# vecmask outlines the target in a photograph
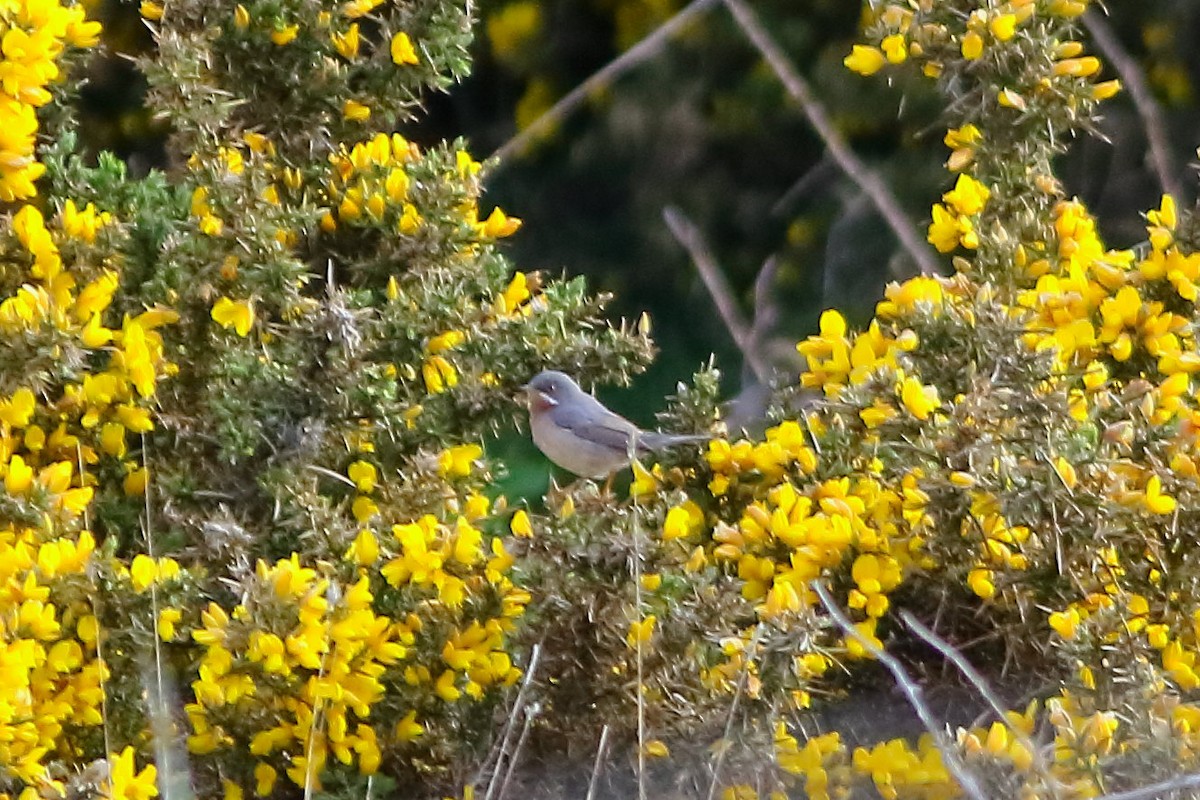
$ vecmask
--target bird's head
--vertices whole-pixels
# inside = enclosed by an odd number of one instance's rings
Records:
[[[552,370],[546,370],[539,373],[523,387],[526,392],[531,411],[537,413],[546,411],[559,405],[568,399],[574,394],[582,391],[569,376],[561,372]]]

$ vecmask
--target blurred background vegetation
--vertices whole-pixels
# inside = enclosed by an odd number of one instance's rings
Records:
[[[555,124],[552,134],[490,169],[488,199],[524,219],[526,227],[509,243],[509,253],[520,269],[586,275],[593,289],[615,294],[611,313],[633,319],[648,310],[662,355],[633,391],[601,391],[604,400],[646,426],[678,382],[715,353],[730,397],[742,389],[740,357],[697,271],[662,219],[664,207],[678,207],[703,233],[744,312],[754,315],[754,280],[769,257],[778,266],[768,294],[775,320],[766,352],[793,380],[797,366],[791,344],[813,331],[822,308],[840,307],[852,321],[866,321],[886,282],[913,275],[913,267],[861,191],[841,174],[795,103],[719,3],[659,49]],[[405,134],[423,145],[464,135],[477,158],[489,156],[551,107],[554,102],[659,27],[686,5],[678,0],[479,0],[473,74],[447,95],[427,97],[428,116]],[[938,101],[927,86],[905,86],[903,92],[850,72],[841,65],[859,30],[861,5],[843,0],[758,0],[753,4],[853,148],[889,185],[909,216],[922,229],[946,179]],[[1111,4],[1107,25],[1144,77],[1155,101],[1186,206],[1195,196],[1192,164],[1200,114],[1196,93],[1200,72],[1200,5],[1192,0]],[[136,171],[164,167],[165,130],[142,107],[143,83],[127,57],[154,46],[135,1],[90,0],[89,15],[104,22],[107,47],[94,61],[80,104],[89,148],[113,150]],[[1144,123],[1126,92],[1107,105],[1099,136],[1077,141],[1060,167],[1067,191],[1089,204],[1110,247],[1133,245],[1145,236],[1136,210],[1155,206],[1162,189],[1150,164]],[[514,472],[504,489],[530,497],[545,487],[547,466],[520,435],[495,444]]]

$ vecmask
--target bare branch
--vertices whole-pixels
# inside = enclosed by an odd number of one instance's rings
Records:
[[[484,796],[485,800],[491,800],[500,786],[498,780],[501,774],[506,758],[515,757],[515,753],[510,757],[510,747],[515,729],[515,720],[521,715],[524,710],[526,694],[533,680],[537,670],[541,654],[541,644],[536,644],[533,648],[530,655],[530,660],[524,678],[515,698],[512,710],[507,720],[500,742],[500,748],[496,758],[496,762]],[[475,783],[478,784],[483,775],[476,775]]]
[[[852,151],[830,120],[826,111],[816,98],[805,80],[791,65],[784,53],[743,0],[722,0],[736,21],[779,78],[788,92],[798,104],[840,168],[869,198],[923,274],[936,274],[940,272],[937,260],[928,245],[917,236],[915,227],[903,212],[894,196],[887,187]]]
[[[610,729],[606,723],[602,729],[592,773],[587,793],[585,800],[594,800],[595,790],[603,762],[603,758],[607,747],[607,741]]]
[[[745,661],[739,674],[734,696],[731,703],[720,747],[713,770],[712,778],[706,800],[714,800],[719,782],[721,769],[731,741],[732,729],[735,719],[738,703],[746,685],[751,666],[755,657],[762,628],[761,622],[755,630],[746,652]]]
[[[1158,800],[1166,796],[1171,792],[1200,788],[1200,774],[1192,774],[1168,780],[1131,790],[1099,796],[1096,800]]]
[[[522,731],[518,739],[497,796],[499,800],[503,800],[507,795],[508,788],[515,771],[519,756],[526,742],[534,720],[539,712],[538,704],[533,704],[524,715]]]
[[[1100,51],[1113,66],[1127,90],[1141,120],[1147,141],[1153,166],[1163,191],[1182,201],[1182,189],[1171,157],[1165,120],[1145,81],[1141,68],[1134,58],[1127,52],[1108,24],[1101,12],[1092,7],[1081,18]]]
[[[983,677],[959,651],[918,620],[909,611],[902,611],[900,615],[905,624],[919,637],[952,662],[986,701],[1000,722],[1006,726],[1011,734],[1030,754],[1034,768],[1054,797],[1058,797],[1061,786],[1037,745],[1020,727],[1009,722],[1004,705]]]
[[[959,756],[954,743],[949,738],[944,729],[937,721],[924,699],[921,687],[914,682],[900,662],[861,633],[840,610],[826,588],[820,581],[814,580],[810,584],[833,619],[844,631],[890,671],[924,726],[936,743],[945,765],[966,795],[975,800],[987,800],[987,796],[973,775],[969,772]]]
[[[716,4],[717,0],[694,0],[641,40],[588,78],[564,96],[526,128],[515,135],[493,153],[489,160],[489,174],[494,174],[505,165],[512,156],[524,152],[532,142],[545,135],[572,113],[592,94],[610,84],[626,72],[655,56],[666,43],[696,17]]]
[[[739,309],[731,288],[722,271],[715,261],[700,231],[677,207],[666,207],[663,212],[663,217],[676,240],[687,250],[709,293],[728,332],[760,382],[767,383],[771,372],[754,348],[753,332]]]

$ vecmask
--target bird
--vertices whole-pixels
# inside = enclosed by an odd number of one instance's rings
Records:
[[[641,430],[635,424],[611,411],[564,373],[556,370],[546,370],[539,373],[524,386],[528,402],[533,442],[550,461],[577,476],[589,478],[608,478],[631,463],[635,457],[679,445],[704,441],[710,438],[702,435],[677,435]]]

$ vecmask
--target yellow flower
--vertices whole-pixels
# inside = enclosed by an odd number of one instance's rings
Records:
[[[653,472],[649,471],[638,461],[634,461],[632,466],[633,474],[633,480],[630,486],[630,497],[645,497],[654,493],[657,490],[659,483]]]
[[[211,313],[212,319],[226,329],[233,327],[238,336],[246,337],[255,323],[255,314],[252,300],[233,301],[227,297],[222,296],[216,302]]]
[[[138,468],[130,471],[123,480],[122,489],[125,495],[131,497],[144,495],[148,481],[149,474],[147,468]]]
[[[364,121],[370,118],[371,114],[371,110],[369,106],[349,98],[343,106],[343,118],[349,121],[360,122]]]
[[[520,219],[507,216],[498,206],[482,224],[482,233],[489,238],[503,238],[511,235],[519,229],[522,223]]]
[[[349,0],[349,2],[344,3],[342,7],[342,13],[349,18],[359,18],[370,13],[384,0]]]
[[[692,526],[691,516],[685,508],[676,506],[670,509],[667,514],[663,526],[663,540],[668,541],[674,539],[685,538],[690,534]]]
[[[359,460],[351,464],[348,469],[348,477],[355,483],[356,487],[359,492],[369,494],[374,490],[378,476],[377,468],[372,464],[368,462]]]
[[[393,63],[399,65],[413,65],[419,63],[418,57],[408,34],[402,31],[395,34],[391,41],[390,48],[390,52]]]
[[[331,33],[331,40],[336,50],[344,57],[350,60],[354,60],[358,55],[360,44],[360,40],[359,27],[358,23],[352,23],[345,33]]]
[[[100,440],[101,449],[109,455],[118,458],[123,457],[126,451],[126,430],[123,425],[115,422],[108,422],[101,427]]]
[[[900,397],[904,405],[913,416],[922,421],[926,420],[932,412],[941,407],[936,387],[924,386],[916,379],[912,377],[905,377],[899,388]]]
[[[651,758],[664,758],[669,756],[670,752],[668,746],[660,740],[655,739],[646,742],[644,748],[644,753]]]
[[[413,740],[421,735],[425,732],[425,728],[416,721],[416,710],[410,710],[396,725],[395,735],[397,740],[401,742],[408,742]]]
[[[27,492],[32,485],[34,475],[32,467],[28,466],[20,455],[13,455],[10,459],[5,477],[5,489],[11,495],[21,495]]]
[[[134,590],[139,593],[143,592],[158,579],[158,567],[155,560],[144,554],[136,555],[130,565],[130,574]]]
[[[889,63],[896,64],[902,63],[907,59],[908,53],[907,43],[903,34],[893,34],[884,38],[881,43],[881,48],[885,54]]]
[[[989,569],[977,568],[971,570],[968,576],[968,585],[975,594],[982,599],[988,600],[995,596],[996,592],[996,588],[992,580],[993,574]]]
[[[1092,94],[1093,98],[1099,101],[1108,99],[1116,95],[1122,88],[1120,80],[1116,79],[1102,82],[1095,84],[1092,88]]]
[[[413,204],[405,202],[402,214],[397,226],[399,231],[406,235],[410,235],[420,228],[423,219]]]
[[[297,37],[300,25],[294,24],[276,29],[270,35],[272,42],[278,46],[283,46],[289,44]]]
[[[482,456],[483,448],[476,444],[465,444],[451,447],[439,454],[438,465],[439,471],[444,477],[455,478],[467,477],[471,472],[474,462]]]
[[[887,63],[887,59],[882,51],[874,47],[862,45],[853,45],[852,53],[843,60],[844,65],[852,71],[864,76],[873,75]]]
[[[261,797],[265,797],[271,794],[277,779],[277,773],[275,769],[264,762],[260,762],[255,766],[254,775],[256,783],[255,793]]]
[[[364,495],[357,496],[351,506],[352,513],[355,519],[361,523],[365,522],[378,514],[378,505],[370,498]]]
[[[1075,468],[1064,457],[1060,456],[1054,462],[1055,471],[1068,489],[1074,489],[1078,480]]]
[[[1018,23],[1017,16],[1011,13],[997,16],[990,20],[989,25],[989,30],[996,39],[1003,42],[1009,40],[1015,35],[1016,27]]]
[[[964,37],[961,44],[961,52],[963,57],[968,60],[976,60],[982,55],[983,49],[983,39],[976,31],[969,31]]]
[[[1144,502],[1147,509],[1152,513],[1160,515],[1170,514],[1176,509],[1177,503],[1175,499],[1169,495],[1162,493],[1161,477],[1154,475],[1149,480],[1145,488]]]
[[[522,538],[532,538],[534,534],[530,519],[527,513],[524,509],[519,509],[513,516],[510,522],[510,529],[514,536]]]
[[[36,405],[36,400],[32,390],[23,387],[14,392],[11,398],[0,403],[0,420],[15,428],[23,428],[27,426],[32,418]]]
[[[119,756],[109,758],[109,771],[107,796],[116,800],[147,800],[158,795],[156,780],[156,768],[152,763],[139,772],[135,772],[134,751],[132,747],[126,747]]]
[[[177,633],[176,628],[177,623],[182,619],[182,610],[174,608],[165,608],[159,613],[158,629],[159,637],[164,641],[170,641],[174,639]]]
[[[434,690],[438,697],[447,702],[453,702],[459,699],[462,695],[462,691],[456,687],[456,673],[452,670],[446,670],[441,675],[436,682]]]
[[[426,346],[427,352],[433,354],[440,353],[455,348],[466,340],[466,336],[462,331],[456,330],[450,330],[433,337]]]
[[[657,620],[656,615],[650,614],[640,620],[636,620],[630,624],[629,631],[626,638],[627,645],[632,648],[636,648],[639,644],[643,645],[647,644],[651,641]]]
[[[458,384],[458,372],[451,363],[440,355],[434,355],[422,365],[422,375],[427,391],[432,394],[439,394],[448,388],[452,388]]]
[[[990,197],[990,191],[985,185],[966,174],[960,174],[953,189],[943,195],[943,200],[961,215],[973,215],[979,213],[984,207]]]
[[[932,207],[932,221],[928,229],[927,239],[940,253],[948,253],[956,249],[960,240],[960,230],[957,216],[951,213],[946,207],[939,203],[935,203]]]
[[[380,550],[378,541],[374,534],[368,529],[363,529],[359,533],[345,554],[345,558],[354,562],[361,566],[369,566],[377,562],[380,556]]]

